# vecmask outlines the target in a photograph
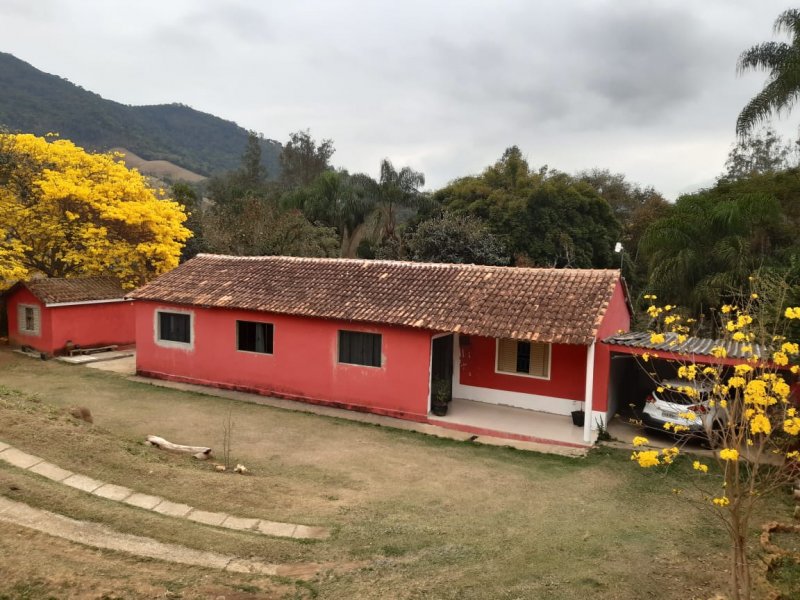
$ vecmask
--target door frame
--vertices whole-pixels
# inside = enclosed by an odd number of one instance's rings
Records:
[[[427,414],[430,414],[431,410],[432,392],[433,353],[433,340],[448,336],[453,336],[453,348],[455,353],[457,334],[453,332],[448,332],[446,333],[440,333],[431,336],[430,343],[430,354],[428,380],[428,391]],[[452,379],[455,380],[456,366],[456,362],[454,356],[451,356],[452,366],[453,370]],[[454,380],[451,385],[454,389]]]

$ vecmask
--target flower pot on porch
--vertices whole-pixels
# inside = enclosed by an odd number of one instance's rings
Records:
[[[583,427],[585,422],[585,411],[581,410],[573,411],[572,410],[571,415],[573,424],[578,427]]]
[[[433,401],[431,405],[431,412],[436,416],[446,416],[448,409],[449,402],[439,402]]]

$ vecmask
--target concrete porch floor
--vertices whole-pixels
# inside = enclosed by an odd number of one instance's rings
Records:
[[[571,417],[507,406],[455,398],[451,401],[447,416],[441,417],[429,415],[429,423],[484,435],[513,436],[517,439],[582,447],[591,445],[583,440],[583,428],[573,425]]]

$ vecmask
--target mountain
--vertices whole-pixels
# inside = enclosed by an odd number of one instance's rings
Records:
[[[117,147],[125,148],[146,160],[164,160],[206,176],[237,168],[246,145],[248,131],[234,123],[181,104],[131,106],[108,100],[60,77],[45,73],[10,54],[0,52],[0,125],[9,130],[43,135],[53,131],[90,150],[105,151]],[[262,139],[262,160],[271,178],[279,173],[280,142]]]

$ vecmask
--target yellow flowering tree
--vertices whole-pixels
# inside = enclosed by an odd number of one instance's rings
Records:
[[[692,329],[692,321],[682,318],[675,306],[657,306],[655,296],[645,296],[650,302],[647,311],[652,320],[651,341],[656,344],[666,344],[672,357],[679,355],[678,377],[683,385],[672,386],[697,402],[679,415],[682,420],[704,430],[717,468],[709,470],[708,459],[692,459],[692,489],[675,492],[714,513],[723,523],[731,539],[731,595],[735,600],[751,598],[752,584],[747,541],[754,509],[765,496],[788,484],[800,469],[800,418],[790,384],[800,369],[797,364],[800,350],[796,341],[788,340],[784,335],[792,320],[800,320],[800,307],[784,307],[786,286],[751,278],[752,293],[743,296],[738,304],[722,306],[719,325],[719,344],[711,348],[711,357],[689,356],[681,349]],[[682,451],[677,447],[661,450],[648,449],[649,440],[641,436],[634,439],[635,450],[630,458],[646,469],[671,464]],[[689,430],[688,426],[666,423],[664,427],[676,436],[679,446]],[[743,359],[731,360],[726,349],[732,347],[732,341]],[[643,357],[645,362],[660,355],[655,351]]]
[[[100,274],[113,274],[129,287],[177,266],[182,245],[192,234],[183,224],[187,217],[180,205],[166,198],[162,190],[154,191],[137,171],[128,169],[111,155],[88,153],[67,140],[54,141],[28,134],[0,134],[0,285],[38,273],[54,277]]]

